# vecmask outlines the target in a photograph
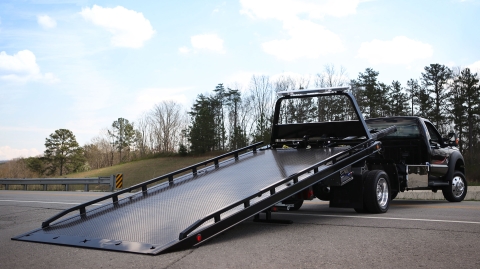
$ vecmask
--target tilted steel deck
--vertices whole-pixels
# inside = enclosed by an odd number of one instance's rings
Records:
[[[338,147],[314,149],[274,149],[258,150],[256,144],[145,182],[70,209],[60,213],[43,223],[42,228],[11,238],[16,240],[149,254],[157,254],[187,248],[200,243],[234,225],[271,207],[275,204],[299,192],[379,150],[379,143],[371,139],[352,147]],[[141,191],[119,200],[119,195],[141,188]],[[87,207],[102,201],[104,205],[87,210]],[[166,181],[157,185],[162,179]],[[78,214],[71,214],[78,210]],[[248,151],[242,154],[238,152]]]

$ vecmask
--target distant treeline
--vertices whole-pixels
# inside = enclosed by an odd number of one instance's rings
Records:
[[[478,74],[473,72],[468,68],[451,69],[444,65],[432,64],[426,66],[418,78],[412,78],[403,85],[398,81],[387,83],[378,81],[379,72],[369,68],[358,74],[357,79],[348,79],[344,68],[336,69],[334,65],[326,65],[323,71],[313,76],[304,77],[282,76],[274,79],[263,75],[253,75],[247,88],[229,87],[219,84],[209,93],[198,95],[192,107],[187,111],[180,104],[173,101],[166,101],[158,103],[134,122],[120,117],[83,147],[75,146],[71,152],[55,161],[55,156],[63,154],[61,150],[49,147],[52,137],[47,138],[45,155],[38,158],[22,159],[26,167],[40,175],[58,175],[78,171],[100,168],[132,160],[172,154],[202,154],[214,151],[226,151],[242,147],[257,141],[269,143],[276,93],[280,91],[339,86],[351,86],[351,93],[355,96],[365,118],[388,116],[417,115],[431,120],[444,136],[452,129],[460,136],[459,147],[472,171],[467,173],[479,179],[480,170],[476,170],[480,160],[477,156],[480,149],[480,87]],[[322,106],[325,116],[338,114],[342,107],[340,103],[333,101],[322,104],[295,104],[290,107],[298,119],[302,117],[302,111],[308,111],[311,105]],[[0,165],[0,177],[7,166]]]

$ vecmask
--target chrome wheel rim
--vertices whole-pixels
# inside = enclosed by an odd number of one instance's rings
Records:
[[[385,178],[380,178],[377,183],[377,186],[376,191],[378,204],[381,208],[385,208],[387,206],[389,197],[388,185],[387,182]]]
[[[455,176],[452,180],[452,192],[455,197],[457,197],[457,198],[462,196],[465,190],[465,184],[462,177],[458,176]]]

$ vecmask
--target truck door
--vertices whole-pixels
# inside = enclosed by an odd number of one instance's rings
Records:
[[[428,141],[431,149],[430,174],[437,176],[442,176],[446,174],[448,170],[448,156],[450,156],[451,150],[444,143],[439,133],[435,127],[429,122],[425,120],[425,124],[430,137]]]

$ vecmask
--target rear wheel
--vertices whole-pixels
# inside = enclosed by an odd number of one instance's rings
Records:
[[[329,189],[329,187],[322,186],[318,184],[314,184],[312,188],[314,195],[319,199],[323,201],[330,201],[331,197],[330,187]]]
[[[299,209],[300,209],[303,204],[304,200],[297,200],[299,201],[295,201],[294,204],[293,202],[294,206],[289,208],[290,211],[295,211]]]
[[[303,204],[304,200],[302,199],[290,199],[280,202],[284,205],[280,205],[277,207],[283,210],[295,211],[299,209],[300,209]]]
[[[465,177],[462,172],[458,171],[455,171],[451,180],[449,186],[442,188],[442,192],[446,200],[450,201],[451,202],[458,202],[462,201],[465,197],[467,192],[467,183],[465,179]]]
[[[385,213],[388,211],[391,198],[390,195],[390,188],[388,176],[384,171],[380,170],[374,170],[368,172],[364,184],[364,206],[367,211],[371,213]]]

